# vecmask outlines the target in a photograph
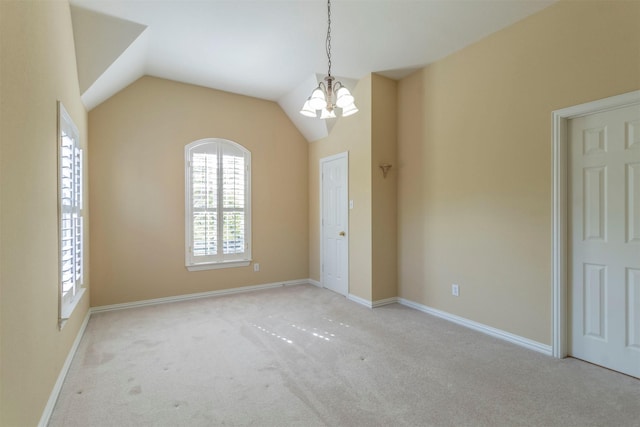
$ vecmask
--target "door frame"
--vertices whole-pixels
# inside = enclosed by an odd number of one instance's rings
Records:
[[[349,257],[349,207],[348,203],[349,197],[348,189],[349,185],[349,151],[344,152],[322,158],[319,161],[319,196],[320,200],[319,207],[319,227],[320,249],[320,286],[324,289],[324,271],[323,267],[324,263],[324,247],[323,224],[323,189],[323,165],[325,163],[339,159],[345,158],[347,166],[346,170],[347,186],[347,196],[346,215],[347,219],[346,226],[346,240],[347,266],[347,274],[346,278],[347,284],[347,294],[344,296],[349,296],[349,288],[350,284],[349,277],[350,272]]]
[[[568,306],[569,302],[568,295],[568,231],[568,199],[569,195],[568,182],[569,161],[568,156],[568,138],[567,131],[568,121],[575,118],[633,105],[640,104],[640,90],[630,92],[558,110],[552,111],[552,283],[553,290],[552,311],[552,355],[557,358],[563,358],[568,356]]]

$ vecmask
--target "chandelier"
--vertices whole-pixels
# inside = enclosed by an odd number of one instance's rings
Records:
[[[326,39],[326,50],[328,62],[328,72],[326,78],[318,84],[304,104],[300,112],[303,115],[309,117],[318,117],[322,119],[332,118],[336,118],[336,108],[341,109],[341,116],[346,117],[354,114],[359,111],[354,102],[354,98],[349,91],[340,81],[336,81],[331,74],[331,1],[327,0],[328,20],[328,27]]]

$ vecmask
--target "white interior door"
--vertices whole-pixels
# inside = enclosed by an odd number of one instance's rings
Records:
[[[324,287],[346,296],[348,292],[348,159],[348,153],[344,153],[320,160],[321,182],[321,282]]]
[[[640,104],[573,119],[569,122],[568,133],[570,164],[569,186],[570,192],[569,214],[570,250],[569,286],[570,324],[569,355],[640,378]]]

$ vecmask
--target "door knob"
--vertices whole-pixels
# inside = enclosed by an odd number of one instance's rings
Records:
[[[339,233],[339,237],[340,236],[344,237],[346,234],[344,231],[342,231]]]

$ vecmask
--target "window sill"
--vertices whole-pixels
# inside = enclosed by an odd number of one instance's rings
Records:
[[[81,300],[85,292],[86,288],[84,287],[80,287],[77,293],[72,300],[63,304],[61,308],[61,312],[59,322],[59,329],[62,330],[62,329],[71,316],[76,307]]]
[[[188,271],[198,271],[219,269],[228,268],[240,267],[244,267],[249,266],[252,260],[236,260],[232,261],[228,261],[212,263],[206,263],[187,265],[186,267]]]

